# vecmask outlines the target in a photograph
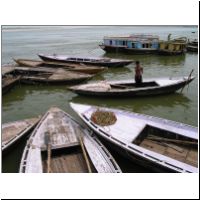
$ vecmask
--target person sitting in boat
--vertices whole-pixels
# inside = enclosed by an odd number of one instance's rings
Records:
[[[142,77],[143,69],[140,65],[140,62],[138,61],[136,61],[135,74],[135,81],[137,86],[141,84],[142,82]]]

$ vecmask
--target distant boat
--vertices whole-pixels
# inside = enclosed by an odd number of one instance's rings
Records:
[[[194,52],[198,52],[198,41],[196,38],[195,40],[189,41],[187,44],[187,51]]]
[[[23,153],[20,165],[19,173],[84,173],[88,172],[109,173],[120,173],[121,171],[118,165],[114,159],[102,143],[90,132],[79,124],[69,115],[60,109],[53,106],[51,109],[47,111],[33,131],[27,143]]]
[[[94,97],[94,96],[99,97],[128,97],[145,96],[158,95],[163,94],[172,93],[182,88],[183,88],[192,81],[195,77],[185,77],[169,78],[163,77],[165,78],[158,78],[144,79],[142,83],[138,86],[136,85],[134,80],[129,80],[107,81],[102,81],[85,84],[69,87],[68,89],[78,94],[82,95],[86,95]]]
[[[145,166],[153,170],[161,172],[170,172],[193,173],[198,173],[198,128],[185,124],[160,118],[126,111],[95,106],[71,103],[70,105],[79,116],[96,134],[110,145],[114,149],[122,155],[143,166]],[[115,114],[116,120],[114,124],[105,126],[100,125],[92,119],[92,114],[97,111],[108,112]]]
[[[108,68],[100,66],[96,66],[81,64],[74,64],[58,62],[48,62],[35,60],[27,59],[14,59],[14,60],[19,66],[32,67],[46,67],[59,68],[63,68],[63,69],[75,72],[78,72],[90,74],[96,74],[104,71]]]
[[[118,52],[133,54],[150,54],[155,53],[158,51],[159,45],[159,37],[155,35],[139,34],[131,34],[133,35],[123,36],[108,36],[104,37],[103,42],[103,44],[99,45],[104,51],[109,52],[119,53]]]
[[[108,67],[120,67],[128,65],[132,63],[133,61],[133,60],[115,59],[111,58],[99,57],[89,57],[79,56],[61,55],[54,54],[52,55],[48,55],[38,54],[38,55],[42,60],[46,61],[50,61],[70,63],[79,63],[91,65],[105,66]]]
[[[162,55],[177,55],[184,54],[186,51],[187,38],[186,37],[182,37],[171,40],[170,37],[171,34],[169,34],[168,39],[168,41],[159,41],[159,46],[158,53]]]
[[[32,118],[18,121],[10,122],[2,124],[2,149],[3,153],[8,149],[18,142],[22,140],[25,137],[23,136],[27,136],[27,134],[31,132],[31,131],[37,124],[40,118],[41,117],[36,117],[38,118]]]

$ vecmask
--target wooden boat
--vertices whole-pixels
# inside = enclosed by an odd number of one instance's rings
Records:
[[[155,35],[139,34],[131,34],[133,35],[123,36],[108,36],[104,37],[103,42],[103,44],[99,45],[104,51],[108,52],[112,52],[116,53],[121,52],[119,53],[142,54],[153,54],[157,53],[159,45],[159,37]]]
[[[2,77],[2,94],[4,94],[8,92],[12,87],[20,81],[21,77],[19,76],[5,75],[6,76]]]
[[[187,51],[192,52],[198,52],[198,40],[194,39],[196,40],[190,41],[188,42],[187,47]]]
[[[14,60],[19,66],[32,67],[49,67],[62,68],[66,70],[77,72],[85,73],[90,74],[96,74],[104,71],[108,68],[100,66],[96,66],[81,64],[61,63],[63,62],[48,62],[35,60],[25,59],[14,59]]]
[[[168,37],[168,41],[161,41],[159,42],[159,46],[158,53],[162,55],[177,55],[184,54],[186,51],[187,38],[185,37],[183,37],[171,40],[170,38],[171,34],[169,34]]]
[[[198,52],[198,46],[187,45],[187,51],[190,52]]]
[[[12,59],[20,66],[35,67],[42,66],[43,65],[43,61],[40,61],[28,59]]]
[[[184,172],[189,173],[198,172],[198,128],[185,124],[151,116],[121,110],[104,108],[95,106],[86,105],[71,103],[71,106],[79,116],[91,129],[95,131],[97,135],[109,143],[111,147],[115,148],[118,152],[141,165],[148,167],[156,171],[165,172]],[[97,111],[110,112],[114,114],[116,118],[115,124],[104,126],[99,125],[96,121],[92,119],[92,115]]]
[[[17,121],[6,123],[2,124],[2,151],[4,152],[15,144],[20,141],[35,127],[38,122],[40,118],[41,117],[36,117],[38,118],[33,118]]]
[[[55,68],[57,69],[52,68],[40,67],[35,68],[29,67],[15,67],[15,69],[16,73],[21,74],[21,82],[30,83],[38,83],[57,84],[68,84],[79,83],[88,79],[92,78],[95,75],[91,75],[83,73],[68,71],[64,69],[60,68]]]
[[[143,83],[138,86],[136,85],[134,80],[130,80],[110,81],[104,81],[85,84],[68,87],[68,89],[76,93],[81,95],[109,97],[134,97],[139,96],[158,95],[163,94],[172,93],[180,89],[185,87],[188,84],[195,78],[193,77],[182,77],[178,78],[158,78],[144,79]]]
[[[66,113],[58,108],[52,107],[42,118],[35,129],[33,131],[28,141],[23,153],[20,165],[20,173],[41,173],[50,172],[54,173],[75,172],[84,172],[113,173],[117,173],[121,172],[120,168],[106,148],[102,144],[101,142],[86,129],[82,127],[70,116]]]
[[[71,63],[79,63],[91,65],[105,66],[108,67],[119,67],[128,65],[132,63],[134,61],[132,60],[128,60],[116,59],[101,57],[89,57],[79,56],[61,55],[54,54],[52,55],[48,55],[38,54],[38,55],[42,60],[47,61]]]
[[[11,64],[7,64],[5,65],[4,65],[1,67],[2,71],[2,77],[4,77],[4,76],[12,74],[15,70],[15,67]]]

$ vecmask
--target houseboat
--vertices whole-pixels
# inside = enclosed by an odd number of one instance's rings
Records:
[[[134,54],[148,54],[157,52],[157,51],[159,47],[159,37],[155,35],[135,34],[131,34],[133,35],[125,36],[114,36],[104,37],[103,42],[103,44],[99,45],[104,51],[109,52],[113,52],[117,53],[118,52]]]

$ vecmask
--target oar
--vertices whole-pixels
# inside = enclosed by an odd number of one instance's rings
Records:
[[[47,142],[46,140],[47,146],[47,157],[48,155],[47,164],[47,173],[50,173],[51,171],[50,162],[51,164],[51,137],[50,132],[47,132],[45,133],[46,137]]]
[[[147,140],[148,139],[162,142],[171,142],[179,144],[192,145],[198,145],[198,142],[189,141],[179,140],[166,138],[162,138],[154,136],[148,136]]]
[[[193,68],[189,75],[187,81],[186,81],[184,86],[182,88],[180,93],[182,93],[183,90],[187,84],[190,79],[192,74],[194,70]]]
[[[110,84],[110,86],[115,87],[126,89],[128,89],[130,87],[128,86],[121,85],[115,84]]]
[[[87,165],[88,171],[89,173],[93,173],[92,172],[90,164],[89,159],[86,152],[83,142],[82,138],[83,137],[79,136],[79,140],[81,147],[84,157],[85,160]]]

